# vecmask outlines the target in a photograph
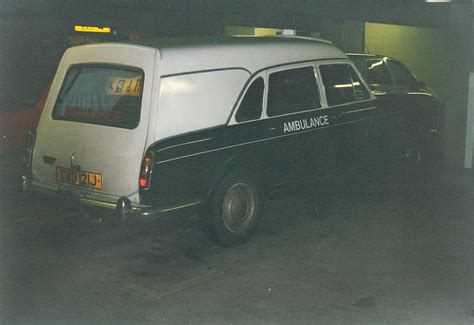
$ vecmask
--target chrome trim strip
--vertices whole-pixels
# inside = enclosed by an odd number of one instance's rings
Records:
[[[351,111],[343,112],[343,115],[348,114],[356,113],[359,112],[372,110],[376,108],[374,105],[373,107],[371,107],[360,109],[355,110]]]
[[[166,74],[161,76],[161,79],[174,77],[179,76],[194,74],[207,73],[215,72],[228,71],[237,70],[244,71],[251,75],[251,72],[247,69],[243,67],[230,67],[226,68],[207,69],[203,70],[197,70],[185,72]]]
[[[293,115],[301,114],[320,111],[322,110],[326,110],[334,108],[338,108],[344,106],[351,105],[368,102],[373,102],[374,100],[370,97],[369,99],[345,103],[331,106],[323,105],[320,107],[310,109],[301,111],[294,112],[273,116],[267,116],[265,111],[265,116],[258,119],[240,122],[234,122],[235,118],[234,114],[228,124],[229,126],[238,125],[255,122],[269,120],[283,117],[287,117]],[[373,107],[361,109],[362,110],[373,109],[377,108],[374,105]],[[360,110],[356,110],[355,112]]]
[[[78,198],[80,203],[89,206],[100,207],[110,209],[116,209],[117,205],[113,203],[109,202],[94,200],[95,199],[80,198],[81,197]]]
[[[193,206],[198,205],[202,203],[202,201],[196,201],[194,202],[193,202],[179,206],[174,207],[170,208],[162,209],[158,210],[159,213],[163,213],[172,211],[176,210]]]
[[[429,97],[433,97],[433,95],[427,92],[407,92],[408,95],[423,95]]]
[[[194,144],[196,143],[208,141],[212,139],[213,138],[204,138],[206,139],[202,139],[188,142],[175,145],[174,145],[157,150],[156,153],[166,150],[171,149],[177,147],[184,146],[190,144]]]

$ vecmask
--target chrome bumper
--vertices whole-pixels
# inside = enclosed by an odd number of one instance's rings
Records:
[[[159,213],[160,211],[150,206],[142,206],[132,205],[131,201],[126,197],[120,197],[116,203],[100,200],[70,195],[66,192],[61,192],[54,189],[41,186],[34,184],[28,176],[22,176],[22,189],[25,194],[33,193],[49,197],[56,200],[60,199],[63,202],[73,205],[80,205],[99,208],[103,209],[114,210],[117,217],[121,219],[127,219],[131,217],[136,217],[154,215]]]

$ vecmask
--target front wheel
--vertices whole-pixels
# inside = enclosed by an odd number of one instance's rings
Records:
[[[263,202],[257,185],[253,177],[241,171],[237,170],[225,176],[221,182],[216,188],[211,198],[210,206],[211,208],[212,222],[210,226],[212,234],[219,244],[226,246],[232,246],[240,244],[248,240],[255,230],[258,219],[261,215],[263,206]]]

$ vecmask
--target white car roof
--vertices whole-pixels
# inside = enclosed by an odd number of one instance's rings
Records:
[[[314,60],[348,58],[343,52],[329,42],[324,40],[295,37],[218,37],[220,38],[194,39],[146,40],[138,42],[139,45],[156,48],[160,53],[162,61],[161,66],[161,76],[187,73],[195,71],[202,71],[220,69],[239,68],[247,70],[252,74],[262,69],[287,63]]]

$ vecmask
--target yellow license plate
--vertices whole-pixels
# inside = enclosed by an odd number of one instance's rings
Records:
[[[107,95],[111,95],[112,96],[116,95],[121,96],[133,96],[135,97],[140,96],[140,89],[142,81],[142,77],[130,78],[112,77],[109,83],[109,87],[107,91]]]
[[[78,171],[65,168],[61,167],[56,167],[56,179],[58,182],[88,187],[96,189],[102,189],[102,175],[98,173],[87,172],[83,171]]]

